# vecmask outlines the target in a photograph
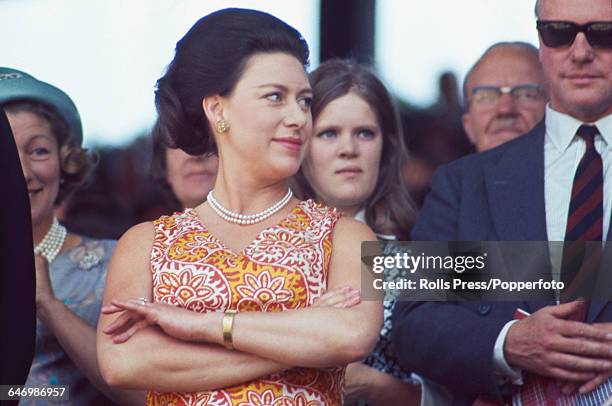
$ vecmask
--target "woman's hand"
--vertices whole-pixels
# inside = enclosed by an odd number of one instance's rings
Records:
[[[197,334],[199,325],[202,321],[202,314],[163,303],[149,303],[142,299],[132,299],[125,301],[113,299],[110,305],[102,307],[102,313],[106,314],[123,313],[104,329],[104,333],[112,336],[114,343],[124,343],[139,330],[148,326],[158,326],[168,335],[184,341],[200,341]]]
[[[52,287],[49,274],[49,267],[46,258],[41,255],[35,255],[36,294],[36,303],[37,307],[44,305],[56,299]]]
[[[315,301],[312,306],[315,307],[327,307],[346,308],[354,306],[360,303],[360,291],[351,287],[341,287],[328,291],[317,299]]]

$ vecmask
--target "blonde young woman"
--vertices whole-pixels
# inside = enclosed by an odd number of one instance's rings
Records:
[[[132,228],[121,238],[110,267],[103,312],[98,329],[98,352],[104,378],[113,387],[148,389],[147,404],[241,405],[268,404],[340,405],[343,400],[343,374],[346,364],[367,356],[376,340],[383,314],[380,302],[358,300],[361,280],[360,265],[360,242],[376,238],[366,225],[339,215],[334,209],[294,198],[287,184],[299,168],[312,132],[310,105],[312,93],[305,70],[308,59],[308,47],[298,31],[267,13],[241,9],[225,9],[204,17],[178,42],[174,59],[158,83],[156,102],[163,132],[171,135],[168,144],[194,154],[218,151],[219,167],[215,184],[204,203],[180,213]]]

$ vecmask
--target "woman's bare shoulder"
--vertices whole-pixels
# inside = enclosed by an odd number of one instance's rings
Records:
[[[154,227],[153,222],[147,221],[135,225],[128,229],[122,236],[118,242],[134,242],[144,238],[148,238],[152,239],[154,235]]]
[[[338,221],[334,229],[333,238],[334,243],[338,243],[343,244],[343,243],[350,244],[354,242],[369,241],[376,241],[376,236],[369,226],[361,222],[350,217],[343,216]]]
[[[155,233],[153,222],[144,222],[133,226],[124,233],[119,240],[116,247],[115,252],[116,255],[125,255],[141,253],[150,251],[154,239]]]

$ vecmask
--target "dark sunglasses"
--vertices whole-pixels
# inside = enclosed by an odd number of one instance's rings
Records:
[[[537,29],[544,44],[548,47],[554,48],[570,46],[579,32],[584,33],[590,45],[595,48],[612,48],[612,21],[606,21],[592,22],[581,25],[572,22],[564,21],[549,21],[537,20]]]

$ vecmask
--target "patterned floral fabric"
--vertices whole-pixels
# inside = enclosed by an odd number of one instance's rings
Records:
[[[396,302],[392,300],[384,300],[384,320],[379,339],[372,352],[363,362],[365,364],[383,372],[388,373],[401,380],[412,384],[416,384],[410,372],[405,370],[401,367],[393,350],[391,337],[392,327],[392,312]]]
[[[116,243],[110,240],[99,240],[83,237],[80,244],[59,256],[50,264],[49,273],[52,287],[55,294],[71,311],[95,328],[99,317],[108,265]],[[104,403],[102,395],[87,379],[70,359],[48,327],[37,319],[35,354],[26,383],[26,387],[38,387],[46,385],[69,385],[69,401],[57,401],[52,404],[90,405],[96,402]],[[32,398],[20,400],[20,405],[48,405],[50,401]]]
[[[383,314],[384,317],[379,339],[376,344],[372,352],[363,362],[365,364],[383,372],[388,373],[401,380],[408,383],[416,384],[415,380],[412,376],[411,372],[406,370],[401,367],[393,349],[392,340],[392,315],[399,290],[385,291],[384,309]],[[407,276],[402,274],[404,270],[400,271],[396,267],[386,271],[384,275],[386,280],[391,281],[398,280],[402,277]],[[384,250],[384,255],[392,255],[400,251],[385,239],[379,239],[379,241],[387,241]]]
[[[241,253],[234,253],[208,231],[193,209],[160,218],[155,223],[155,235],[151,258],[154,300],[199,312],[221,312],[231,309],[244,311],[277,312],[310,306],[326,290],[328,269],[331,252],[331,233],[340,215],[333,209],[319,205],[310,200],[299,203],[292,211],[290,215],[278,224],[264,230]],[[150,405],[262,405],[295,406],[342,405],[344,367],[322,369],[298,368],[264,377],[242,385],[210,391],[190,393],[168,393],[148,392],[146,403]]]

